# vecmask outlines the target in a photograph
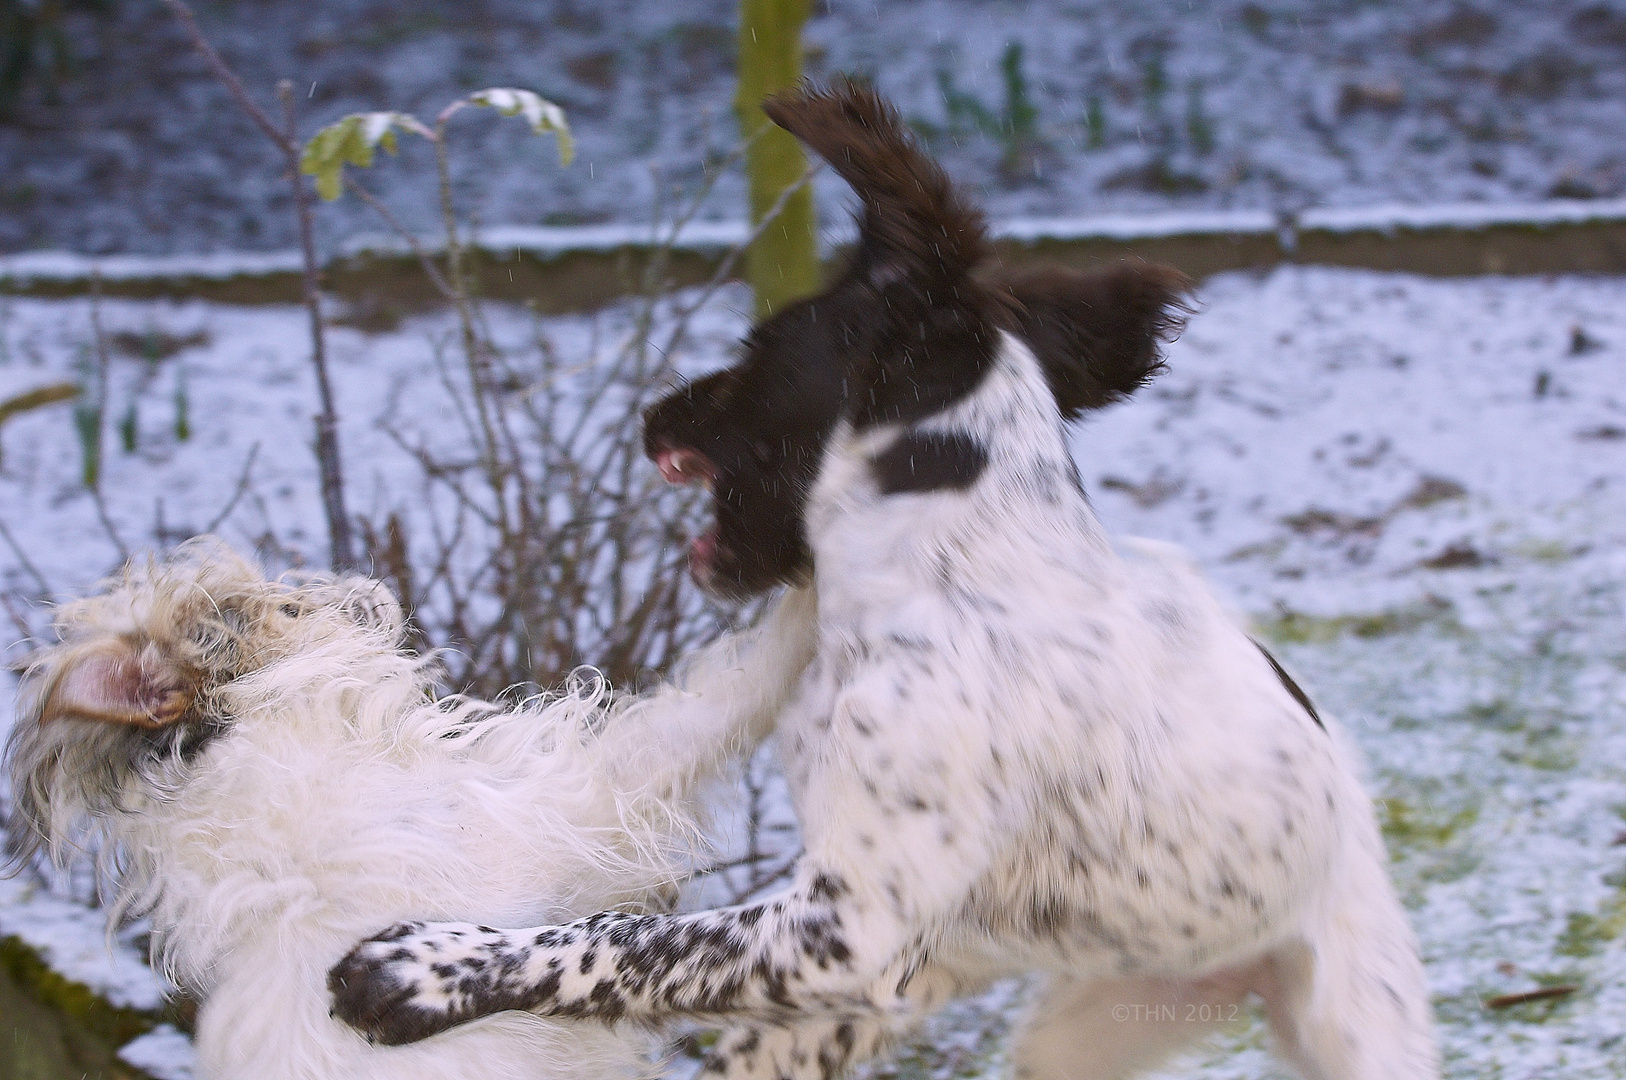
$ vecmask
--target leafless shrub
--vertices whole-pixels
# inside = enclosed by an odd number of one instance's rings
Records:
[[[751,236],[727,254],[706,286],[683,299],[673,294],[666,277],[674,247],[724,171],[740,162],[743,148],[718,167],[659,230],[660,241],[644,268],[630,324],[609,347],[597,339],[587,355],[561,356],[539,319],[524,345],[503,347],[491,332],[470,275],[461,272],[466,252],[447,184],[441,183],[448,273],[441,274],[421,244],[370,198],[387,224],[404,238],[456,312],[461,333],[435,348],[445,406],[431,434],[390,428],[391,437],[419,464],[423,489],[418,522],[406,525],[399,510],[362,526],[372,565],[389,581],[413,616],[420,645],[443,650],[452,686],[487,697],[513,689],[528,693],[555,684],[580,664],[594,666],[621,688],[636,688],[745,613],[706,599],[684,572],[683,538],[693,531],[699,509],[695,493],[667,488],[643,459],[641,413],[677,376],[692,320],[730,277],[742,254],[811,178],[812,170],[784,192]],[[444,175],[444,121],[435,130]]]
[[[419,644],[444,651],[451,685],[488,698],[512,687],[529,692],[558,683],[572,668],[590,663],[622,688],[667,669],[683,653],[717,633],[736,613],[711,605],[685,574],[682,541],[698,513],[692,492],[668,489],[643,459],[639,422],[642,409],[671,382],[672,352],[657,353],[648,340],[658,311],[671,303],[651,295],[619,345],[600,354],[562,358],[539,323],[526,347],[503,349],[482,333],[470,363],[449,343],[435,349],[445,407],[432,433],[393,425],[388,433],[419,464],[422,487],[410,511],[399,507],[361,529],[376,572],[387,580],[411,611]]]

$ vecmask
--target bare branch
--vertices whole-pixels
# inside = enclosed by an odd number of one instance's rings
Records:
[[[324,326],[320,301],[320,274],[315,247],[310,195],[299,168],[301,152],[297,134],[293,86],[287,79],[278,84],[278,94],[283,108],[283,127],[279,127],[249,95],[245,87],[201,31],[192,8],[183,0],[162,0],[188,33],[194,47],[247,115],[284,157],[293,193],[301,240],[303,298],[308,312],[313,364],[321,409],[315,419],[315,447],[318,460],[322,501],[329,531],[331,566],[341,570],[357,568],[350,522],[344,501],[343,476],[337,433],[339,423],[327,369]]]
[[[251,99],[241,81],[220,56],[202,32],[190,6],[182,0],[162,0],[186,29],[194,47],[203,57],[213,73],[227,88],[242,109],[260,129],[282,152],[293,168],[296,178],[299,149],[292,137],[277,128],[267,113]]]
[[[325,325],[321,310],[319,271],[315,247],[310,193],[298,168],[295,109],[292,83],[286,79],[279,82],[278,93],[284,109],[284,139],[290,155],[290,178],[299,225],[302,257],[302,289],[309,319],[313,366],[321,409],[315,419],[316,438],[315,445],[319,468],[321,495],[329,529],[330,563],[335,570],[358,569],[344,495],[343,475],[337,434],[339,422],[329,377],[325,346]],[[174,5],[183,0],[165,0]]]
[[[4,539],[24,573],[33,579],[41,599],[50,601],[53,593],[47,581],[35,566],[2,520],[0,520],[0,539]]]
[[[791,198],[799,191],[811,183],[813,178],[823,167],[823,162],[815,162],[809,166],[795,184],[785,189],[744,242],[733,247],[692,303],[683,309],[662,353],[663,360],[676,351],[686,335],[691,316],[707,303],[721,286],[729,280],[738,261],[750,247],[781,214]]]
[[[435,264],[429,253],[413,233],[397,219],[385,204],[352,177],[348,188],[355,192],[405,242],[436,289],[446,300],[455,302],[457,298],[455,292]]]
[[[100,523],[122,562],[127,562],[130,557],[130,550],[124,542],[109,514],[99,484],[89,490]]]
[[[214,533],[232,512],[249,488],[251,471],[261,447],[260,442],[256,441],[248,454],[240,477],[229,500],[219,512],[204,528],[203,533]]]

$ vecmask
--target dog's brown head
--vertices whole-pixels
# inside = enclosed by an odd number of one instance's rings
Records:
[[[786,307],[750,332],[741,363],[684,387],[652,407],[645,417],[645,449],[670,482],[709,484],[715,500],[716,527],[693,543],[690,566],[700,582],[715,593],[743,598],[807,575],[812,563],[803,523],[804,506],[832,430],[844,419],[860,430],[884,424],[908,425],[952,406],[977,388],[993,360],[1002,329],[1021,335],[1043,363],[1061,417],[1070,418],[1129,394],[1157,371],[1160,343],[1177,324],[1189,282],[1168,267],[1128,265],[1089,275],[1061,268],[1010,276],[988,269],[992,253],[981,214],[960,197],[939,167],[920,151],[892,108],[866,87],[844,82],[829,91],[798,91],[768,100],[768,115],[831,164],[861,199],[859,242],[848,266],[823,293]],[[944,482],[959,482],[951,467]]]

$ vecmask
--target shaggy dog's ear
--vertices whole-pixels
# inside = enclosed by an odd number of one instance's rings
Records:
[[[986,283],[1009,301],[1019,332],[1041,362],[1062,415],[1068,420],[1126,397],[1152,378],[1162,367],[1161,345],[1178,334],[1190,312],[1191,281],[1173,268],[1157,264],[1127,263],[1112,269],[1090,273],[1054,266],[990,276]]]
[[[859,246],[853,269],[877,290],[901,282],[919,288],[951,288],[989,254],[983,217],[975,208],[962,201],[939,166],[922,152],[894,109],[867,86],[842,79],[825,92],[805,87],[768,98],[762,106],[772,121],[793,134],[827,162],[849,184],[864,204]]]
[[[42,695],[38,718],[41,725],[58,718],[73,718],[153,729],[169,726],[183,719],[195,700],[199,689],[196,675],[154,643],[137,644],[120,638],[88,645],[61,655]]]

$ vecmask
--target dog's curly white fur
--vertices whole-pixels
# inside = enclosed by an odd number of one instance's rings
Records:
[[[104,594],[69,604],[60,613],[61,644],[45,651],[29,671],[8,751],[14,796],[9,838],[14,859],[25,859],[42,846],[60,860],[89,841],[111,862],[115,917],[145,913],[153,924],[156,956],[177,983],[201,1001],[196,1040],[203,1077],[266,1080],[366,1080],[629,1077],[649,1071],[653,1046],[647,1031],[572,1025],[511,1013],[426,1046],[378,1048],[330,1015],[325,972],[359,935],[390,919],[425,913],[502,923],[567,919],[608,907],[662,907],[697,852],[705,782],[766,730],[811,650],[811,599],[793,592],[759,630],[723,640],[695,657],[681,682],[640,698],[613,701],[601,680],[586,677],[562,693],[510,708],[464,699],[432,700],[433,665],[403,650],[401,610],[382,587],[358,576],[291,584],[270,580],[216,544],[194,544],[166,563],[133,564]]]
[[[1175,276],[1148,268],[1012,285],[1022,311],[1010,319],[970,273],[982,257],[980,226],[872,94],[851,88],[791,100],[770,111],[852,181],[866,205],[856,267],[827,292],[758,329],[742,363],[651,414],[652,450],[678,473],[710,476],[719,496],[719,534],[696,550],[703,574],[750,586],[811,567],[818,596],[819,648],[777,730],[807,848],[792,886],[760,902],[690,914],[600,914],[572,923],[506,931],[452,924],[405,923],[354,949],[332,975],[340,1015],[388,1041],[414,1040],[502,1008],[611,1021],[695,1015],[735,1023],[707,1067],[732,1078],[828,1078],[884,1045],[944,998],[1020,971],[1043,971],[1051,981],[1015,1050],[1016,1074],[1032,1080],[1106,1080],[1147,1066],[1253,992],[1264,998],[1279,1051],[1313,1080],[1429,1080],[1438,1070],[1421,961],[1388,877],[1381,836],[1342,735],[1244,632],[1177,551],[1144,543],[1113,546],[1079,487],[1059,417],[1131,390],[1151,373]],[[747,520],[754,498],[771,514],[798,513],[810,559],[796,556],[796,528]],[[806,494],[786,496],[802,460],[812,462]],[[782,539],[776,552],[744,551],[753,536]],[[1111,352],[1114,318],[1136,345]]]

